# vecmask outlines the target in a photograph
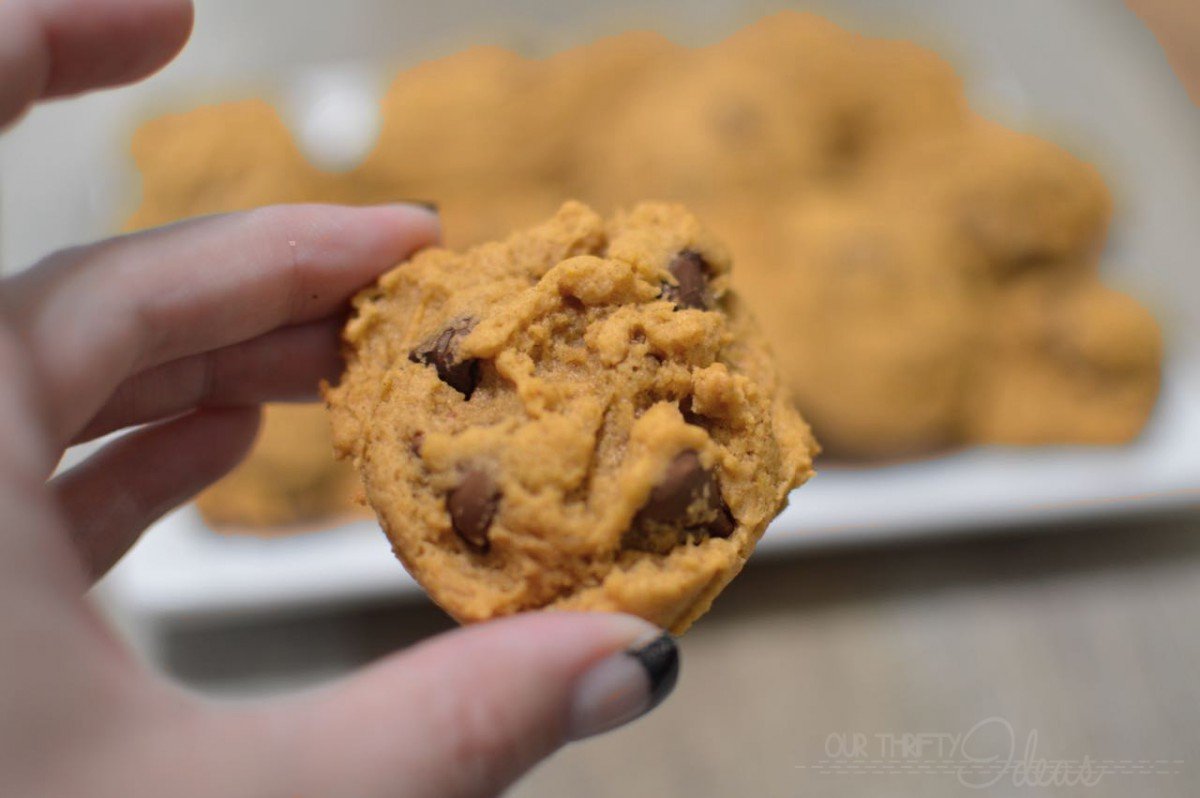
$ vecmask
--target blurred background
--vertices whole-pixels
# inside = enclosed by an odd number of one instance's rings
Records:
[[[817,479],[796,493],[741,576],[682,642],[684,668],[677,696],[636,726],[564,751],[513,790],[513,795],[942,795],[1062,792],[1024,777],[1046,759],[1095,768],[1088,795],[1192,795],[1199,771],[1200,519],[1200,227],[1200,113],[1183,80],[1199,81],[1200,17],[1185,2],[1007,2],[577,2],[198,0],[195,37],[175,64],[140,86],[41,107],[0,141],[0,267],[10,273],[65,245],[189,216],[284,201],[437,201],[449,243],[462,247],[537,221],[574,196],[608,210],[646,197],[686,201],[732,245],[737,281],[774,343],[783,375],[826,448]],[[272,407],[255,453],[234,475],[161,522],[94,592],[97,601],[141,654],[194,689],[236,699],[274,693],[336,676],[451,625],[403,573],[373,519],[355,504],[355,476],[333,461],[321,407]],[[1134,10],[1156,23],[1171,59]]]

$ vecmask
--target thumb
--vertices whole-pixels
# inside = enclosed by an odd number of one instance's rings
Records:
[[[530,614],[456,630],[390,658],[351,679],[288,706],[284,721],[295,735],[289,771],[298,778],[295,794],[373,798],[377,796],[482,796],[495,794],[562,745],[624,724],[655,707],[673,689],[678,673],[678,654],[673,640],[659,629],[633,616],[592,613],[547,612]]]

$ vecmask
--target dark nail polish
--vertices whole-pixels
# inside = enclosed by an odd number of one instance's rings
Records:
[[[652,709],[662,702],[673,690],[678,679],[679,667],[678,648],[673,638],[665,633],[643,646],[628,650],[627,654],[637,660],[647,674],[650,683],[649,704],[645,711]]]
[[[607,731],[630,722],[650,711],[671,692],[678,675],[678,654],[674,641],[667,634],[660,634],[644,643],[606,657],[592,666],[577,682],[564,738],[577,740]]]

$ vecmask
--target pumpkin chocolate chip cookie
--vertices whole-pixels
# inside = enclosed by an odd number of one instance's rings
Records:
[[[544,225],[459,253],[434,248],[397,267],[356,299],[356,314],[347,325],[348,367],[339,385],[327,390],[338,454],[352,459],[398,556],[437,602],[462,622],[539,608],[629,611],[678,633],[689,626],[738,572],[768,523],[785,505],[789,491],[809,477],[816,444],[779,384],[767,345],[729,285],[730,256],[686,210],[676,205],[643,204],[606,222],[588,208],[572,201]]]

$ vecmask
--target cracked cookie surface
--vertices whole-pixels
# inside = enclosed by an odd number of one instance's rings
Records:
[[[356,300],[356,314],[345,328],[350,360],[340,385],[328,390],[336,448],[359,468],[367,495],[399,557],[435,600],[459,620],[470,621],[542,607],[628,611],[677,632],[691,624],[739,570],[769,521],[784,507],[789,491],[809,477],[816,444],[779,385],[767,344],[728,285],[730,262],[725,249],[681,206],[647,203],[605,221],[580,203],[568,203],[547,223],[462,253],[429,249],[393,270]]]

